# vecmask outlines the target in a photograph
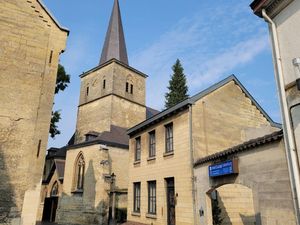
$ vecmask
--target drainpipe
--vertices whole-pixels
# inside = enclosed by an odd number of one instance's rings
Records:
[[[196,193],[195,184],[194,167],[194,161],[193,144],[193,140],[192,117],[192,105],[189,105],[189,140],[190,156],[191,166],[192,184],[192,193],[193,209],[193,213],[194,223],[195,225],[197,224],[197,220],[196,215],[197,217],[196,208]]]
[[[279,93],[279,97],[281,108],[281,112],[283,121],[283,125],[284,139],[286,151],[290,180],[293,200],[297,224],[300,225],[299,208],[300,204],[299,197],[300,192],[299,177],[299,166],[294,137],[292,131],[292,127],[291,120],[287,103],[283,74],[281,58],[278,39],[276,26],[270,17],[266,13],[265,9],[262,9],[262,16],[269,24],[272,32],[271,33],[273,45],[275,64],[276,69],[275,74],[275,78],[277,85],[277,89]]]

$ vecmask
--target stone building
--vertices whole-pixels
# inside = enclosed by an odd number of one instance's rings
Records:
[[[37,221],[45,221],[54,222],[55,220],[58,203],[59,198],[62,196],[63,190],[63,185],[65,165],[66,152],[66,148],[56,149],[58,148],[49,148],[46,158],[42,182],[41,195],[41,201],[39,210],[37,218]]]
[[[272,133],[280,129],[280,125],[274,123],[271,119],[252,97],[239,81],[232,75],[207,89],[133,127],[127,131],[130,136],[128,200],[127,215],[128,221],[144,224],[169,225],[179,224],[186,225],[198,224],[199,206],[197,202],[198,196],[202,196],[206,192],[196,192],[196,185],[203,182],[208,183],[206,177],[198,177],[195,173],[193,167],[196,160],[206,157],[246,141]]]
[[[68,145],[56,151],[66,151],[64,175],[63,179],[62,192],[58,194],[58,204],[55,218],[50,218],[61,224],[107,224],[108,220],[116,220],[120,222],[126,219],[128,172],[128,159],[129,139],[126,133],[127,129],[153,115],[158,112],[145,106],[145,83],[147,75],[129,66],[123,29],[118,0],[115,0],[99,65],[81,75],[81,84],[76,129],[75,133]],[[44,184],[48,194],[42,201],[44,208],[52,186],[51,180],[58,181],[56,176]],[[54,175],[59,173],[56,168],[52,167]]]
[[[294,191],[294,204],[297,214],[298,219],[297,224],[300,224],[300,174],[299,170],[300,148],[300,68],[300,45],[299,40],[300,30],[298,30],[300,18],[300,2],[297,0],[255,0],[250,5],[256,15],[263,18],[268,23],[273,54],[273,59],[275,70],[275,75],[279,96],[282,115],[286,149],[287,149],[288,163],[290,169],[291,183]]]
[[[282,130],[280,130],[248,141],[196,160],[194,173],[196,181],[196,190],[197,224],[206,225],[213,225],[213,219],[216,215],[214,207],[218,206],[220,210],[219,216],[222,220],[222,225],[247,225],[284,224],[295,225],[296,221],[286,157]],[[234,162],[234,171],[229,171],[228,163]],[[227,163],[227,167],[220,168]]]
[[[59,56],[64,51],[67,36],[69,32],[58,23],[40,0],[2,0],[0,6],[0,100],[1,104],[0,113],[0,224],[18,224],[31,225],[35,224],[39,205],[42,174],[47,144],[54,93]]]

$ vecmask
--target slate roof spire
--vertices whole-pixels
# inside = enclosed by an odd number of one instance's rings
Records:
[[[100,65],[108,61],[113,58],[114,58],[128,65],[128,59],[125,40],[124,35],[121,17],[120,9],[118,0],[114,0],[114,4],[110,20],[108,29],[106,35],[105,42],[103,47],[100,61],[99,65]]]

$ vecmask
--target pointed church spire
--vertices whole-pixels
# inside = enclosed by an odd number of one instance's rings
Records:
[[[105,41],[102,52],[100,61],[100,65],[108,61],[113,58],[114,58],[128,65],[128,60],[126,47],[123,29],[119,4],[118,0],[114,0],[114,4],[113,9],[110,20],[108,29],[106,35]]]

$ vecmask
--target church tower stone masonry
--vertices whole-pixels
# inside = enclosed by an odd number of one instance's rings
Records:
[[[128,128],[146,119],[145,92],[145,82],[147,75],[129,66],[119,4],[118,0],[115,0],[105,40],[99,65],[81,75],[81,86],[76,128],[75,143],[80,143],[85,141],[85,136],[89,131],[97,132],[110,131],[111,125]]]

